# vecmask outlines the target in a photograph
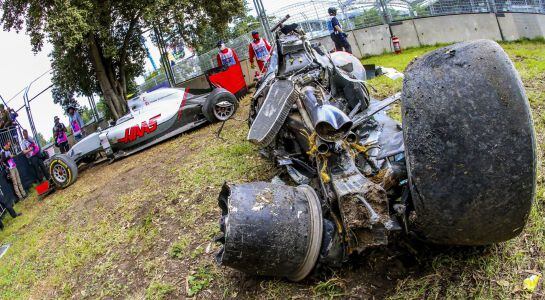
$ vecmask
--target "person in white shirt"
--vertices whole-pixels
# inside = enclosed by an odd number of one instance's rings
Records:
[[[33,138],[29,136],[28,132],[25,128],[23,131],[23,148],[24,148],[23,152],[29,160],[31,165],[35,172],[39,183],[41,183],[44,178],[49,181],[50,177],[49,173],[47,170],[41,157],[41,150],[40,148]]]
[[[1,153],[1,160],[2,162],[9,172],[9,175],[11,179],[15,193],[19,199],[23,199],[27,197],[26,191],[25,191],[21,181],[20,176],[15,160],[15,156],[11,152],[11,141],[8,140],[3,147]]]

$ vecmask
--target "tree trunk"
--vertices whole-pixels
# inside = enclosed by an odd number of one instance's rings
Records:
[[[127,112],[127,106],[126,101],[122,92],[120,94],[119,83],[111,74],[116,74],[105,63],[105,61],[101,52],[95,36],[91,34],[88,37],[90,52],[93,65],[105,101],[116,120],[122,116]]]

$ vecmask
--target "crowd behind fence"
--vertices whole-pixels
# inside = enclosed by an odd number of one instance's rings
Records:
[[[346,30],[354,30],[416,18],[456,14],[481,13],[501,13],[516,12],[545,14],[545,0],[375,0],[322,1],[316,0],[307,0],[293,3],[267,14],[273,23],[288,14],[292,17],[289,22],[298,23],[312,39],[329,35],[327,24],[329,17],[327,11],[329,7],[338,7],[338,17]],[[208,70],[216,66],[217,49],[212,49],[205,53],[193,56],[180,62],[173,66],[175,82],[180,83],[199,76]],[[243,60],[248,58],[248,45],[251,40],[250,32],[226,43],[228,47],[234,48],[240,59]],[[145,91],[169,81],[161,68],[158,75],[147,80],[141,87],[141,91]]]
[[[11,126],[13,127],[5,128],[0,130],[0,146],[2,147],[7,144],[8,141],[12,142],[11,143],[11,153],[15,155],[17,155],[21,153],[23,149],[22,144],[23,139],[22,138],[22,134],[21,127],[17,126]]]

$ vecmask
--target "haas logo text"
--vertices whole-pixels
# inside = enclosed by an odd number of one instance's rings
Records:
[[[140,125],[136,125],[132,127],[126,129],[124,137],[118,140],[121,143],[128,143],[133,142],[142,137],[146,134],[149,134],[157,130],[158,127],[157,120],[161,115],[157,115],[149,120],[149,122],[144,121]]]

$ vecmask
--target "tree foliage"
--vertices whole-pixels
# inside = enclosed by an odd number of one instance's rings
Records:
[[[39,133],[38,132],[35,138],[35,139],[42,147],[46,145],[48,143],[45,139],[43,135],[44,134]]]
[[[252,15],[248,14],[249,10],[246,3],[244,10],[237,16],[233,20],[230,27],[223,31],[218,31],[213,24],[209,24],[201,29],[203,31],[202,36],[196,48],[197,52],[202,53],[215,49],[219,40],[227,41],[236,38],[249,32],[257,28],[260,28],[260,24],[258,19]]]
[[[52,63],[54,88],[53,93],[55,101],[66,107],[74,102],[75,96],[88,96],[99,92],[115,119],[126,113],[126,96],[134,91],[134,78],[142,74],[146,55],[142,40],[142,32],[156,27],[168,34],[176,34],[193,47],[203,39],[209,28],[213,28],[221,35],[233,18],[244,13],[245,6],[243,0],[130,0],[55,0],[51,1],[35,0],[3,0],[2,5],[2,15],[0,22],[6,30],[25,31],[30,36],[33,49],[36,53],[41,50],[46,40],[54,46],[50,55]]]

